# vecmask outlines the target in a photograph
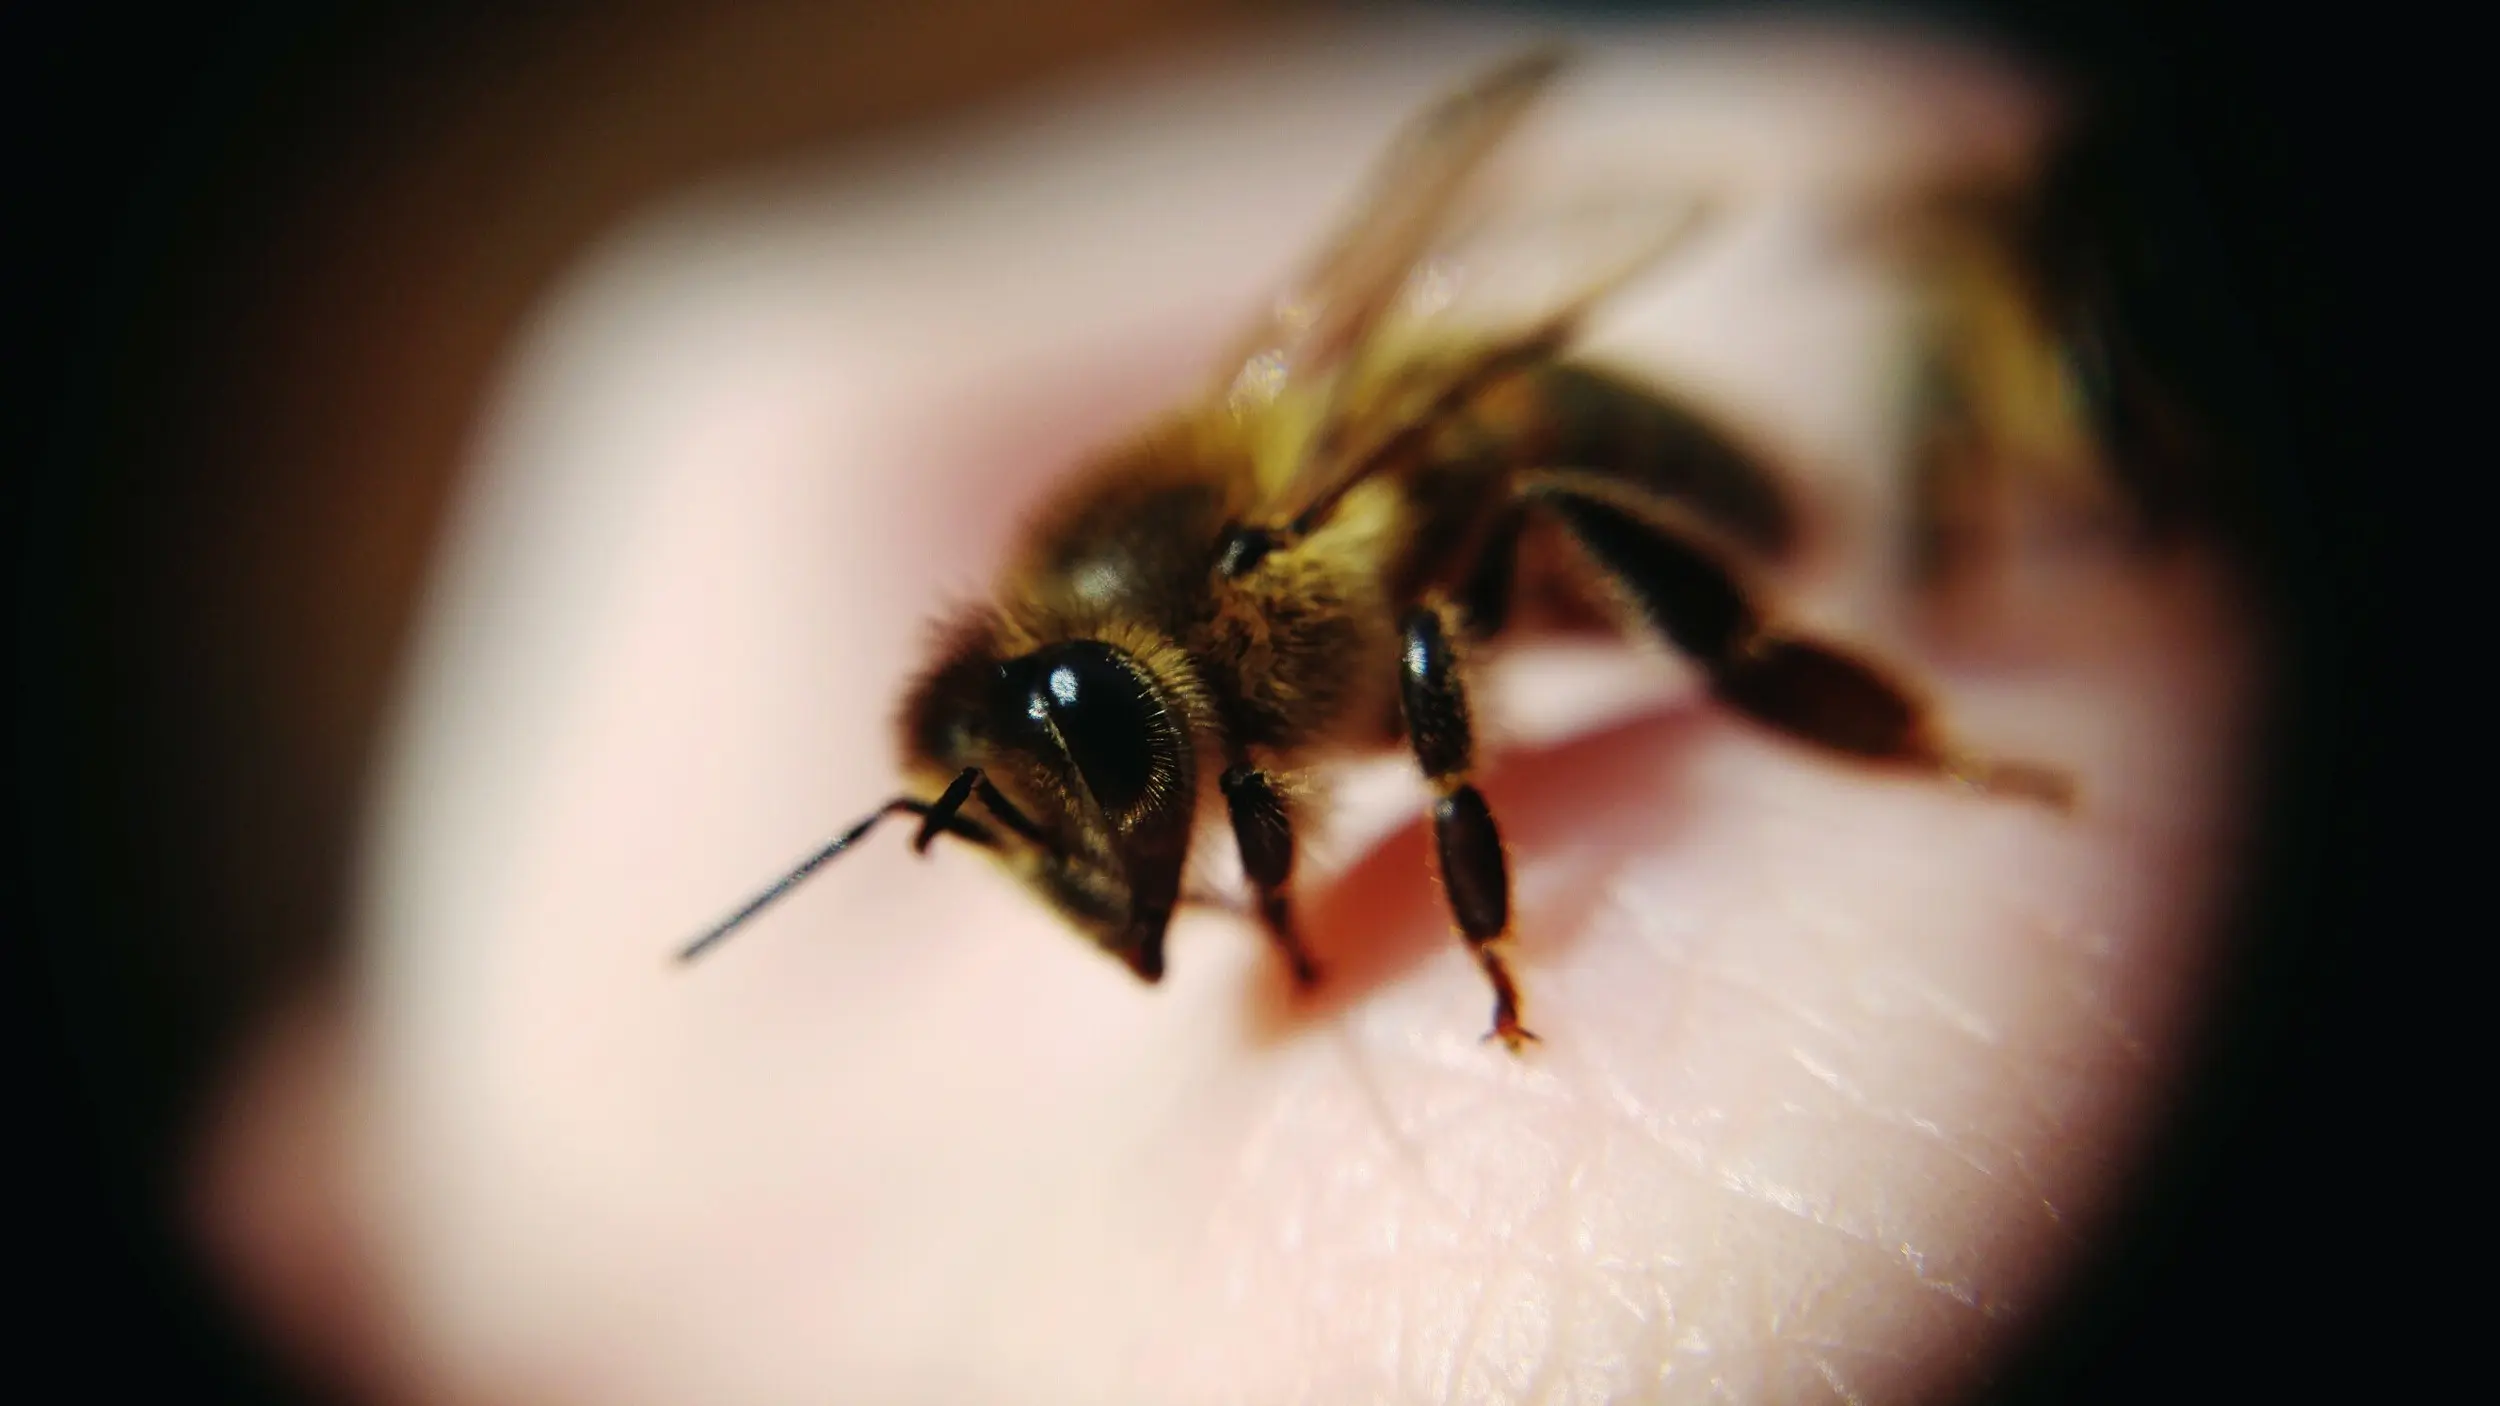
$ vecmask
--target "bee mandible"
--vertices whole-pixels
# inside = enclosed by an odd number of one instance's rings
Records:
[[[894,815],[917,820],[916,851],[948,838],[986,851],[1095,944],[1148,983],[1158,981],[1195,834],[1228,827],[1260,921],[1299,984],[1319,979],[1293,911],[1296,834],[1322,763],[1403,742],[1430,785],[1438,867],[1454,924],[1492,987],[1492,1038],[1517,1052],[1532,1039],[1504,952],[1513,927],[1508,864],[1496,820],[1474,780],[1480,757],[1468,694],[1470,651],[1510,629],[1522,604],[1557,599],[1666,642],[1701,666],[1717,703],[1826,754],[2056,799],[2063,779],[2041,767],[1986,761],[1952,744],[1899,672],[1778,621],[1752,578],[1798,536],[1797,513],[1775,478],[1702,416],[1656,389],[1571,356],[1589,314],[1708,223],[1704,203],[1660,209],[1527,317],[1471,335],[1415,336],[1415,291],[1481,232],[1486,168],[1566,68],[1561,52],[1538,48],[1492,68],[1415,116],[1373,174],[1369,189],[1288,296],[1229,349],[1207,396],[1096,459],[1035,515],[990,601],[954,618],[899,710],[905,789],[680,952],[692,959]]]

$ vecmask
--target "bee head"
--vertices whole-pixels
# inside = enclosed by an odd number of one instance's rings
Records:
[[[1162,936],[1175,901],[1194,805],[1195,769],[1184,707],[1134,654],[1097,639],[1069,639],[1003,658],[984,638],[967,638],[949,651],[909,694],[903,717],[903,746],[911,771],[935,780],[978,767],[988,785],[964,813],[995,829],[1000,858],[1084,933],[1150,982],[1162,974]]]

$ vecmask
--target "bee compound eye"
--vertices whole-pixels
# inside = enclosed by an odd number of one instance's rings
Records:
[[[1172,768],[1179,746],[1179,730],[1150,680],[1127,654],[1099,642],[1081,641],[1045,649],[1031,658],[1026,709],[1037,722],[1046,719],[1090,792],[1105,810],[1116,814],[1132,810],[1153,790],[1158,771]]]

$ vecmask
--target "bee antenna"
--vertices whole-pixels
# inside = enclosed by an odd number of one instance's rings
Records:
[[[676,952],[677,962],[690,962],[736,930],[868,834],[884,817],[909,808],[909,802],[897,800],[877,809],[791,869],[735,911]]]
[[[785,895],[860,840],[891,814],[914,814],[924,819],[914,849],[923,853],[938,833],[954,833],[984,845],[994,843],[992,833],[956,814],[982,777],[978,768],[966,768],[935,804],[901,796],[886,802],[790,870],[735,911],[676,952],[678,963],[689,963]]]

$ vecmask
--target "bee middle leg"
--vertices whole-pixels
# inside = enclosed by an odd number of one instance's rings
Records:
[[[1226,770],[1220,781],[1245,874],[1254,889],[1261,921],[1287,963],[1296,985],[1307,990],[1318,983],[1318,967],[1302,943],[1292,915],[1289,887],[1294,860],[1294,836],[1290,814],[1271,776],[1246,765],[1236,765]]]
[[[1418,762],[1437,795],[1433,813],[1437,855],[1449,906],[1460,930],[1492,986],[1495,998],[1493,1025],[1486,1038],[1499,1040],[1515,1054],[1536,1036],[1522,1025],[1516,982],[1494,945],[1509,934],[1510,912],[1507,865],[1497,826],[1485,801],[1471,781],[1474,751],[1468,700],[1459,669],[1455,613],[1446,605],[1429,603],[1410,612],[1402,627],[1401,699],[1408,738]]]

